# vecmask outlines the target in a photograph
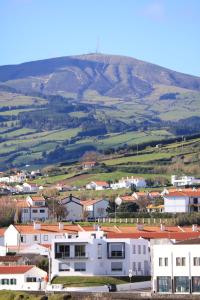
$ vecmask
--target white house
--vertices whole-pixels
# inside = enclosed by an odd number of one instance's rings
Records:
[[[75,197],[71,194],[69,196],[64,198],[59,201],[61,206],[62,204],[66,209],[66,217],[63,219],[66,221],[79,221],[83,219],[83,206],[79,198]]]
[[[43,221],[47,220],[49,215],[47,206],[44,197],[40,196],[29,196],[24,200],[16,200],[17,212],[16,211],[17,215],[16,218],[23,223],[32,222],[38,220]]]
[[[41,269],[35,266],[29,265],[19,265],[15,266],[0,266],[0,290],[29,290],[33,291],[44,290],[46,287],[47,279],[47,273]]]
[[[151,249],[152,275],[152,287],[154,292],[159,293],[175,293],[179,294],[200,293],[200,238],[196,239],[191,239],[175,243],[169,240],[161,240],[159,244],[152,245]]]
[[[113,189],[128,188],[130,188],[133,183],[136,187],[137,188],[145,188],[146,186],[146,182],[144,178],[142,177],[138,177],[130,176],[132,177],[123,178],[118,181],[119,182],[113,183],[109,186]]]
[[[52,241],[52,250],[51,254],[52,266],[52,272],[51,277],[58,276],[95,276],[93,275],[102,276],[104,275],[109,276],[128,276],[130,269],[134,275],[150,275],[150,257],[148,247],[148,241],[142,238],[134,239],[123,237],[125,238],[107,238],[105,232],[97,229],[96,231],[83,232],[79,232],[76,237],[68,237]]]
[[[172,185],[177,187],[191,185],[195,185],[200,184],[200,179],[196,179],[195,177],[191,176],[182,176],[172,175],[171,177],[171,181]]]
[[[63,223],[53,224],[46,224],[44,223],[40,224],[35,222],[30,225],[19,224],[15,225],[11,225],[5,230],[4,235],[4,244],[8,249],[19,252],[28,246],[36,244],[47,245],[51,244],[51,240],[64,237],[69,234],[75,234],[75,236],[80,229],[78,225],[64,225]]]
[[[90,182],[90,183],[86,185],[86,189],[91,190],[102,190],[110,188],[108,183],[105,181],[94,181]]]
[[[170,191],[167,193],[163,194],[164,202],[164,210],[165,212],[174,213],[179,213],[184,212],[182,213],[192,212],[196,212],[200,211],[200,190],[182,189],[184,190]]]
[[[82,204],[85,211],[88,212],[88,216],[86,217],[93,219],[107,217],[108,215],[107,209],[109,205],[109,201],[105,199],[91,199],[89,200],[81,201],[81,205]]]
[[[30,184],[26,182],[21,185],[18,185],[15,187],[19,192],[24,193],[36,193],[43,189],[43,187],[41,186],[39,186],[35,184]]]

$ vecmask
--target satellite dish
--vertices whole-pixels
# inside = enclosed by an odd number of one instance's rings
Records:
[[[118,196],[115,200],[115,204],[119,206],[121,205],[122,201],[122,199]]]

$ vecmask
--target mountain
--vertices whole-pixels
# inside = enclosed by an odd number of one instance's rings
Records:
[[[73,96],[74,98],[83,99],[87,91],[94,91],[101,96],[107,96],[112,98],[129,99],[133,97],[143,97],[152,93],[155,85],[172,86],[191,90],[200,91],[200,78],[193,76],[180,73],[149,63],[139,60],[133,58],[115,55],[95,54],[88,54],[86,55],[62,57],[24,63],[24,64],[3,66],[0,67],[0,80],[4,85],[15,89],[22,92],[38,92],[46,94],[57,94]]]
[[[199,133],[200,129],[200,78],[170,70],[156,65],[129,57],[101,54],[89,54],[85,55],[62,57],[24,63],[17,65],[0,66],[0,168],[21,167],[26,165],[39,166],[79,159],[86,151],[96,151],[112,153],[117,149],[148,145],[153,146],[157,143],[164,143],[166,140]]]

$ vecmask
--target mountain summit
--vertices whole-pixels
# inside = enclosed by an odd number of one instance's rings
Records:
[[[89,54],[48,59],[24,63],[17,65],[0,66],[0,80],[4,85],[15,89],[22,92],[39,92],[45,94],[60,94],[66,96],[72,96],[79,99],[85,98],[85,93],[93,91],[100,96],[105,96],[113,98],[128,99],[135,97],[143,97],[151,94],[154,89],[155,85],[170,86],[192,90],[200,91],[200,78],[193,76],[184,74],[146,62],[134,58],[116,55],[96,54]]]

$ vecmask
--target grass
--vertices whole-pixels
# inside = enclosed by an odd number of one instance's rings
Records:
[[[175,155],[175,153],[169,153],[163,152],[165,153],[160,152],[162,153],[154,153],[139,155],[118,158],[109,160],[106,160],[103,162],[107,165],[116,165],[130,163],[143,163],[155,161],[157,160],[168,159]]]
[[[0,293],[0,300],[31,300],[42,300],[43,295],[36,295],[31,293],[27,293],[22,291],[13,291],[5,290],[1,290]]]
[[[58,277],[54,278],[52,283],[55,284],[62,284],[66,287],[72,287],[70,286],[78,287],[97,286],[109,284],[122,284],[130,282],[130,281],[129,277],[121,277],[95,276],[85,277],[87,276],[61,276],[63,277]],[[150,277],[146,276],[145,277],[141,276],[135,276],[132,278],[132,282],[137,282],[141,281],[150,280]]]

